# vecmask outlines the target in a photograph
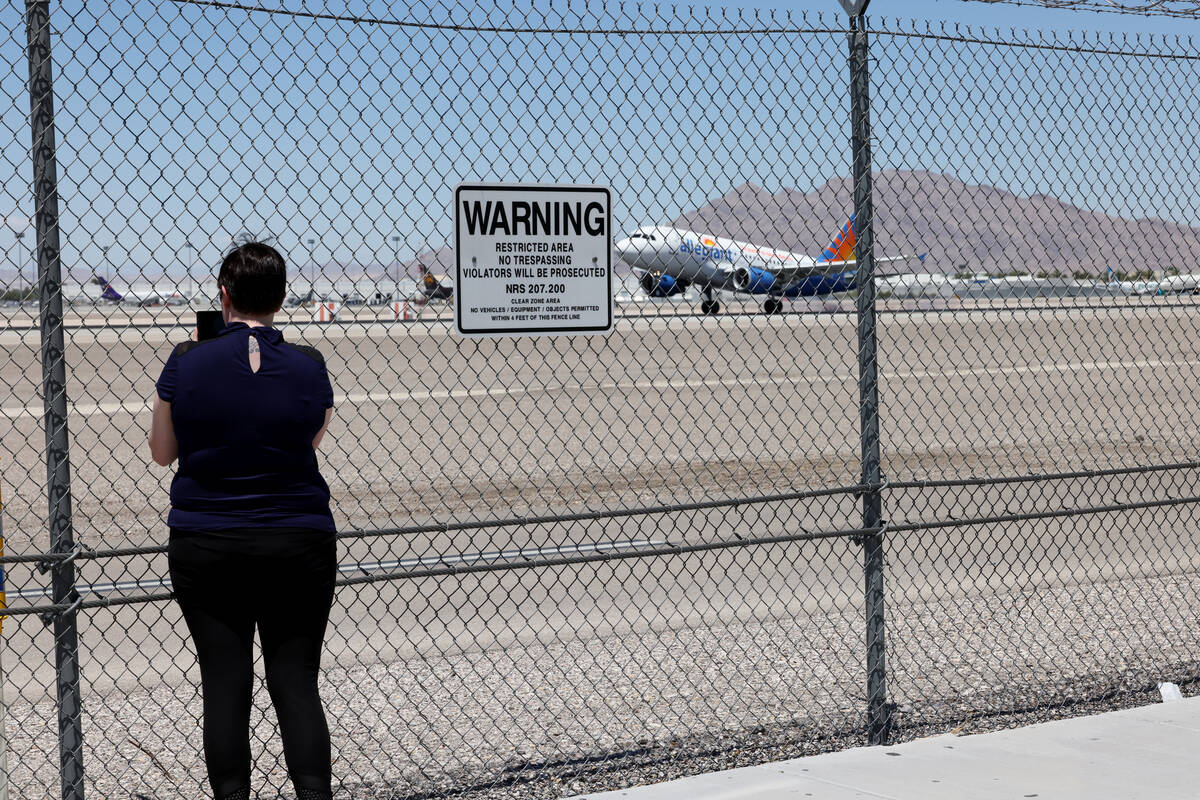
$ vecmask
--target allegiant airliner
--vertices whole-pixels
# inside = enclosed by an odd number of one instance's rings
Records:
[[[693,283],[705,293],[701,308],[704,314],[719,314],[720,304],[712,297],[715,289],[765,296],[763,310],[768,314],[781,313],[783,298],[826,295],[853,290],[856,286],[855,234],[852,214],[835,238],[817,258],[810,256],[677,228],[663,227],[642,227],[614,245],[623,260],[634,268],[644,290],[652,297],[668,297],[682,293]],[[875,258],[876,264],[926,258],[919,254]]]

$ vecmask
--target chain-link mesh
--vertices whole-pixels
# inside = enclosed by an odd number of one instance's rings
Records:
[[[1151,688],[1166,675],[1195,676],[1197,633],[1183,622],[1196,606],[1194,504],[1179,502],[1197,497],[1196,342],[1197,168],[1184,154],[1196,122],[1195,49],[1185,40],[1149,52],[1117,37],[1032,35],[1018,42],[986,36],[917,35],[900,25],[874,33],[874,104],[880,114],[875,205],[881,250],[911,248],[933,240],[944,269],[964,274],[958,292],[978,273],[1026,273],[979,284],[931,313],[883,315],[881,340],[884,473],[899,487],[887,493],[889,521],[919,526],[889,536],[889,674],[893,700],[918,716],[999,714]],[[995,524],[920,528],[922,523],[994,518]]]
[[[826,18],[643,6],[491,11],[453,5],[307,4],[266,10],[236,4],[167,1],[56,6],[52,18],[75,551],[50,555],[39,316],[26,294],[35,274],[25,18],[3,9],[4,175],[0,200],[14,238],[5,243],[3,496],[10,616],[2,632],[7,744],[16,796],[48,797],[60,783],[54,635],[31,610],[79,620],[85,788],[94,796],[205,796],[196,659],[165,579],[165,514],[170,473],[145,457],[150,401],[163,359],[211,302],[219,256],[241,235],[268,237],[290,260],[289,302],[278,318],[286,339],[322,350],[337,391],[334,421],[320,453],[341,537],[341,570],[323,672],[339,797],[405,797],[536,782],[546,794],[567,794],[617,768],[732,763],[745,751],[802,753],[866,741],[862,492],[883,493],[890,736],[1139,691],[1161,679],[1197,679],[1193,537],[1196,349],[1193,262],[1200,251],[1190,130],[1195,128],[1194,48],[1139,50],[1096,37],[1003,39],[889,24],[871,30],[875,256],[928,254],[918,273],[877,279],[883,487],[862,485],[858,335],[854,293],[785,300],[783,314],[763,314],[760,298],[718,292],[721,314],[704,314],[698,286],[670,298],[621,266],[617,327],[608,337],[469,340],[454,336],[450,304],[427,297],[425,276],[452,272],[450,196],[458,181],[571,182],[612,186],[617,229],[662,224],[817,255],[853,210],[846,23]],[[265,688],[255,696],[255,783],[266,796],[292,796]],[[52,603],[50,577],[67,560],[77,572],[78,603]]]

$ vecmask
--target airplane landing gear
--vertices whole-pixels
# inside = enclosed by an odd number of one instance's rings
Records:
[[[716,315],[720,313],[720,303],[713,298],[711,289],[704,292],[704,299],[701,304],[701,312],[705,315]]]
[[[774,315],[782,313],[782,300],[778,298],[768,297],[763,304],[763,312],[767,315]]]

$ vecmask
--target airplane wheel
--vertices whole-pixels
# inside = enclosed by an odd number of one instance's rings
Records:
[[[701,310],[704,315],[716,315],[720,313],[720,305],[718,301],[703,300],[701,304]]]
[[[780,314],[782,311],[782,301],[774,298],[769,298],[764,301],[763,310],[765,314],[770,315]]]

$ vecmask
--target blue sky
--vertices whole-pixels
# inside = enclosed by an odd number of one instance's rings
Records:
[[[1102,32],[1118,34],[1171,35],[1200,33],[1200,22],[1166,17],[1065,10],[1004,3],[989,3],[976,0],[872,0],[868,8],[868,15],[875,23],[887,19],[944,21],[996,29],[1019,29]],[[715,5],[749,9],[766,8],[785,8],[805,12],[834,12],[841,15],[841,6],[838,0],[805,0],[784,4],[749,2],[719,3]]]
[[[139,272],[181,274],[190,257],[197,278],[209,273],[237,233],[272,234],[293,263],[386,264],[447,243],[450,233],[449,197],[455,183],[465,180],[603,183],[615,189],[617,228],[667,221],[742,183],[807,190],[849,172],[844,39],[841,35],[573,36],[418,31],[183,6],[166,0],[116,0],[109,4],[66,0],[54,15],[64,261],[77,280],[95,269],[132,284]],[[1200,224],[1186,187],[1200,183],[1189,154],[1195,122],[1194,62],[1090,56],[877,37],[873,51],[877,168],[929,169],[1106,211]],[[978,33],[1010,39],[1009,29],[1092,32],[1071,40],[1096,43],[1133,34],[1132,49],[1196,49],[1172,37],[1200,30],[1198,22],[943,0],[874,0],[869,14],[879,28],[923,31],[926,21],[976,26]],[[733,3],[672,18],[669,6],[542,3],[456,16],[461,21],[544,23],[545,15],[605,27],[740,28],[787,22],[786,27],[837,26],[844,17],[836,0],[785,4]],[[26,81],[22,22],[14,3],[0,11],[7,37],[0,44],[0,91],[16,101],[0,118],[13,135],[1,146],[0,217],[30,214]],[[330,0],[327,8],[388,18],[444,21],[447,14],[428,8]],[[29,274],[31,236],[18,249],[10,231],[0,230],[8,277],[21,258]],[[275,7],[318,9],[319,4],[276,0]],[[1078,87],[1077,99],[1063,99],[1063,86]],[[1175,159],[1189,166],[1163,173]]]

